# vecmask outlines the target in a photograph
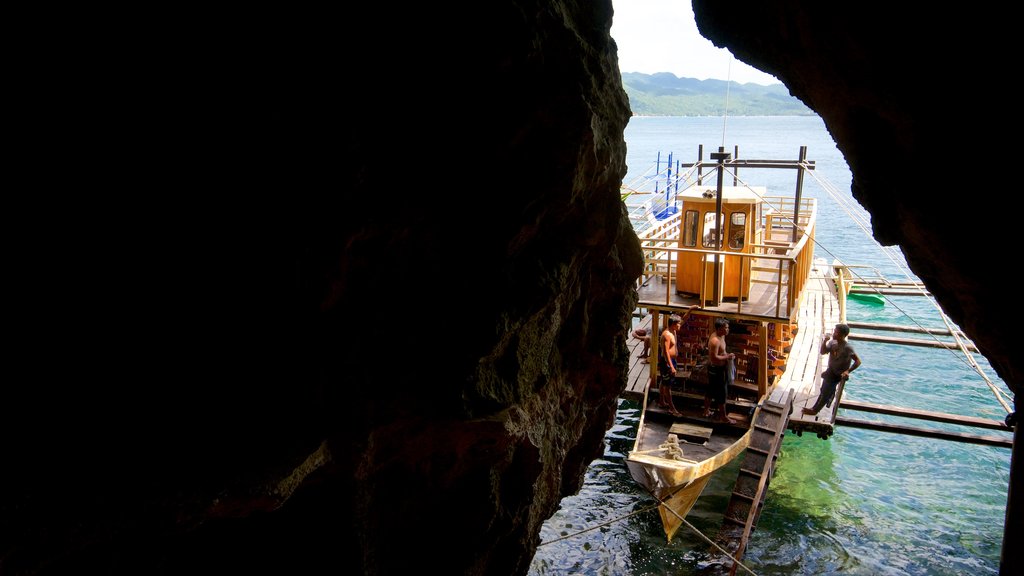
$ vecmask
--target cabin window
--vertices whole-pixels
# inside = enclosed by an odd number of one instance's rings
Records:
[[[698,220],[698,212],[695,210],[689,210],[685,212],[683,245],[686,247],[695,247],[697,242]]]
[[[737,250],[742,249],[745,244],[745,232],[746,212],[733,212],[730,217],[730,224],[728,232],[729,244],[729,248]]]
[[[706,212],[704,216],[704,225],[703,248],[718,249],[718,232],[719,226],[716,225],[715,212]]]

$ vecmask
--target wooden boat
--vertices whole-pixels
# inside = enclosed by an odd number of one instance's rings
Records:
[[[665,199],[650,201],[651,209],[665,217],[635,218],[646,225],[637,230],[645,258],[645,270],[637,285],[641,326],[653,328],[649,362],[635,365],[629,378],[643,389],[642,408],[635,444],[625,461],[633,479],[660,501],[659,510],[667,539],[671,540],[714,473],[741,455],[759,458],[757,465],[742,464],[743,473],[752,476],[750,504],[733,519],[747,538],[752,529],[772,470],[775,455],[795,399],[805,402],[814,396],[820,358],[813,346],[801,343],[799,365],[790,358],[797,332],[805,329],[810,337],[819,338],[828,322],[837,320],[834,304],[823,305],[820,295],[809,313],[801,306],[812,270],[822,278],[828,267],[814,261],[815,199],[802,197],[802,171],[814,169],[802,147],[798,161],[736,160],[721,149],[711,160],[678,165],[688,170],[666,186],[676,210],[665,210]],[[726,411],[734,423],[720,423],[721,415],[703,416],[708,341],[715,317],[728,318],[727,350],[736,354],[735,380],[730,384]],[[677,364],[682,370],[670,395],[680,416],[659,406],[660,387],[656,361],[669,314],[684,317],[677,338]],[[798,182],[792,197],[769,196],[763,187],[723,185],[725,173],[743,167],[795,169]],[[823,414],[809,425],[831,426],[835,416]],[[705,184],[703,172],[717,171],[717,183]]]

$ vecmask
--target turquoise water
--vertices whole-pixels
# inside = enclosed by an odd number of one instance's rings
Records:
[[[839,427],[829,440],[786,434],[776,472],[744,563],[758,575],[957,575],[998,574],[1009,473],[1010,449]],[[562,501],[560,510],[542,527],[542,543],[607,522],[603,527],[539,547],[530,570],[530,575],[698,575],[710,558],[705,540],[684,526],[670,545],[666,543],[652,499],[634,484],[623,461],[635,438],[639,405],[621,400],[616,422],[606,435],[606,454],[590,466],[581,492]],[[981,377],[957,355],[945,350],[854,342],[864,364],[843,392],[846,399],[1003,420],[1005,412]],[[738,144],[741,158],[797,159],[800,145],[806,145],[819,173],[850,199],[850,170],[818,117],[742,117],[729,119],[725,127],[727,152]],[[723,142],[722,118],[636,117],[626,127],[628,182],[649,168],[660,150],[663,160],[671,150],[684,162],[695,160],[699,143],[704,145],[705,158]],[[875,266],[891,280],[905,279],[900,258],[894,264],[812,178],[805,178],[804,195],[820,198],[816,256]],[[882,307],[850,301],[847,320],[943,327],[939,314],[925,298],[893,297]],[[704,534],[714,539],[735,478],[739,461],[735,461],[714,477],[686,519]],[[788,170],[751,170],[739,175],[751,183],[792,192],[796,177]],[[903,421],[909,424],[985,435],[997,433],[921,421]],[[1009,391],[982,356],[974,355],[987,376],[1004,392]],[[900,421],[891,417],[846,411],[842,413],[859,419]]]

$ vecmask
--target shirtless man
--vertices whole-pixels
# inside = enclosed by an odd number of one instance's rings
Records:
[[[668,410],[674,417],[683,415],[675,408],[672,396],[672,389],[675,384],[676,373],[677,341],[676,335],[681,325],[681,318],[676,315],[671,315],[668,322],[668,326],[662,333],[662,344],[659,354],[659,363],[658,372],[661,376],[660,395],[659,405]]]
[[[718,407],[718,422],[734,424],[736,422],[727,416],[727,406],[726,401],[728,384],[726,375],[727,363],[735,359],[735,354],[727,353],[725,337],[729,331],[729,321],[721,316],[714,319],[715,330],[711,335],[708,342],[708,385],[705,391],[704,410],[704,418],[710,418],[712,400]]]

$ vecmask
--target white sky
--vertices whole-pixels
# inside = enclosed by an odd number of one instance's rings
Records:
[[[740,84],[751,82],[764,85],[780,83],[777,79],[734,58],[728,50],[717,48],[697,31],[690,0],[613,0],[614,15],[611,33],[618,46],[620,72],[639,72],[643,73],[670,72],[679,77],[706,79],[731,80]]]

